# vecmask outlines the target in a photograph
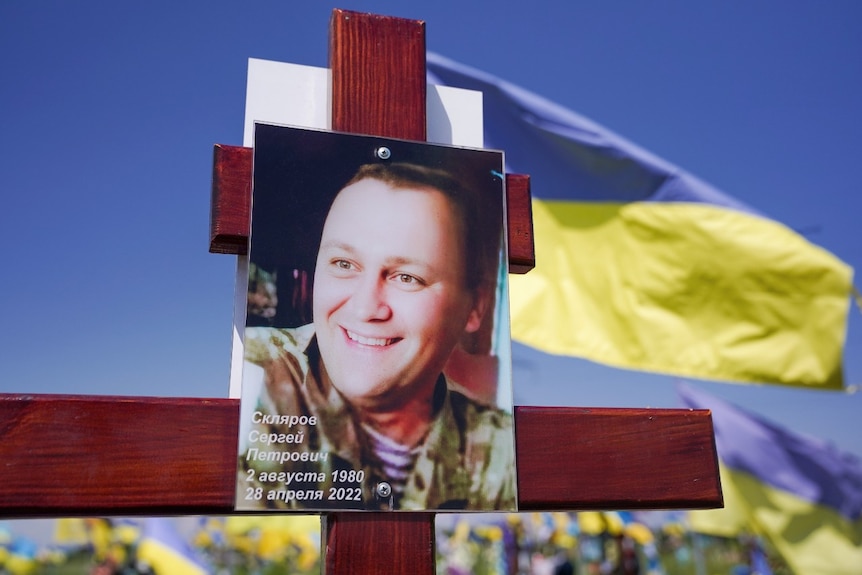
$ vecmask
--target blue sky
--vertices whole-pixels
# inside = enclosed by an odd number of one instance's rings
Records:
[[[0,2],[0,240],[6,248],[0,305],[0,392],[61,393],[221,397],[227,394],[235,258],[207,253],[213,143],[241,145],[247,59],[251,57],[326,66],[328,20],[334,7],[426,20],[428,49],[514,82],[589,117],[795,229],[857,269],[862,269],[858,167],[862,143],[861,4],[855,1],[809,2],[715,2],[659,1],[503,3],[496,1],[413,3],[386,1],[233,3]],[[543,356],[520,349],[514,371],[517,404],[677,407],[672,377],[616,370],[577,360]],[[819,436],[862,456],[862,395],[719,383],[697,383],[709,391],[801,432]],[[862,385],[862,315],[855,307],[850,314],[845,362],[847,382]]]

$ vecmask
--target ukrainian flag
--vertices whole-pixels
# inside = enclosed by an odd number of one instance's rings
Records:
[[[828,443],[794,433],[691,387],[680,384],[678,392],[685,407],[699,409],[712,409],[725,509],[690,512],[689,517],[693,531],[728,537],[744,533],[758,534],[770,542],[794,573],[809,575],[862,575],[862,461],[848,454],[841,453]]]
[[[841,358],[851,291],[852,269],[826,251],[715,188],[580,115],[500,79],[433,54],[427,54],[429,82],[484,92],[485,146],[505,150],[508,171],[531,174],[536,268],[526,275],[510,277],[512,338],[545,352],[582,357],[613,366],[718,380],[841,388],[843,381]]]
[[[172,520],[167,518],[149,518],[145,520],[142,537],[137,550],[137,558],[148,565],[158,575],[205,575],[211,571],[195,556],[190,546],[179,534]]]

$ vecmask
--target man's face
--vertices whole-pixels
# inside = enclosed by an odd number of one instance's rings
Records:
[[[482,315],[472,293],[465,287],[460,225],[445,195],[433,189],[393,188],[380,180],[364,179],[345,188],[337,196],[325,222],[316,267],[313,294],[313,316],[321,357],[330,381],[354,406],[396,408],[412,395],[429,393],[461,334],[479,329]]]

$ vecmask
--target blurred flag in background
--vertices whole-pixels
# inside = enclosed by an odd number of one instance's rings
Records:
[[[175,524],[170,518],[147,518],[144,522],[142,537],[137,549],[137,560],[147,563],[157,575],[204,575],[211,572],[196,556],[188,542],[178,532]]]
[[[796,574],[862,575],[862,461],[848,454],[842,453],[829,444],[782,428],[688,385],[679,384],[678,392],[685,408],[712,409],[725,509],[690,512],[689,517],[692,531],[733,538],[741,533],[752,533],[766,538]]]

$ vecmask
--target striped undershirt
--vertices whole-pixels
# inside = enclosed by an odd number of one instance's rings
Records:
[[[411,448],[398,443],[365,424],[361,426],[366,433],[377,463],[375,467],[389,482],[395,494],[402,494],[419,452],[421,444]]]

